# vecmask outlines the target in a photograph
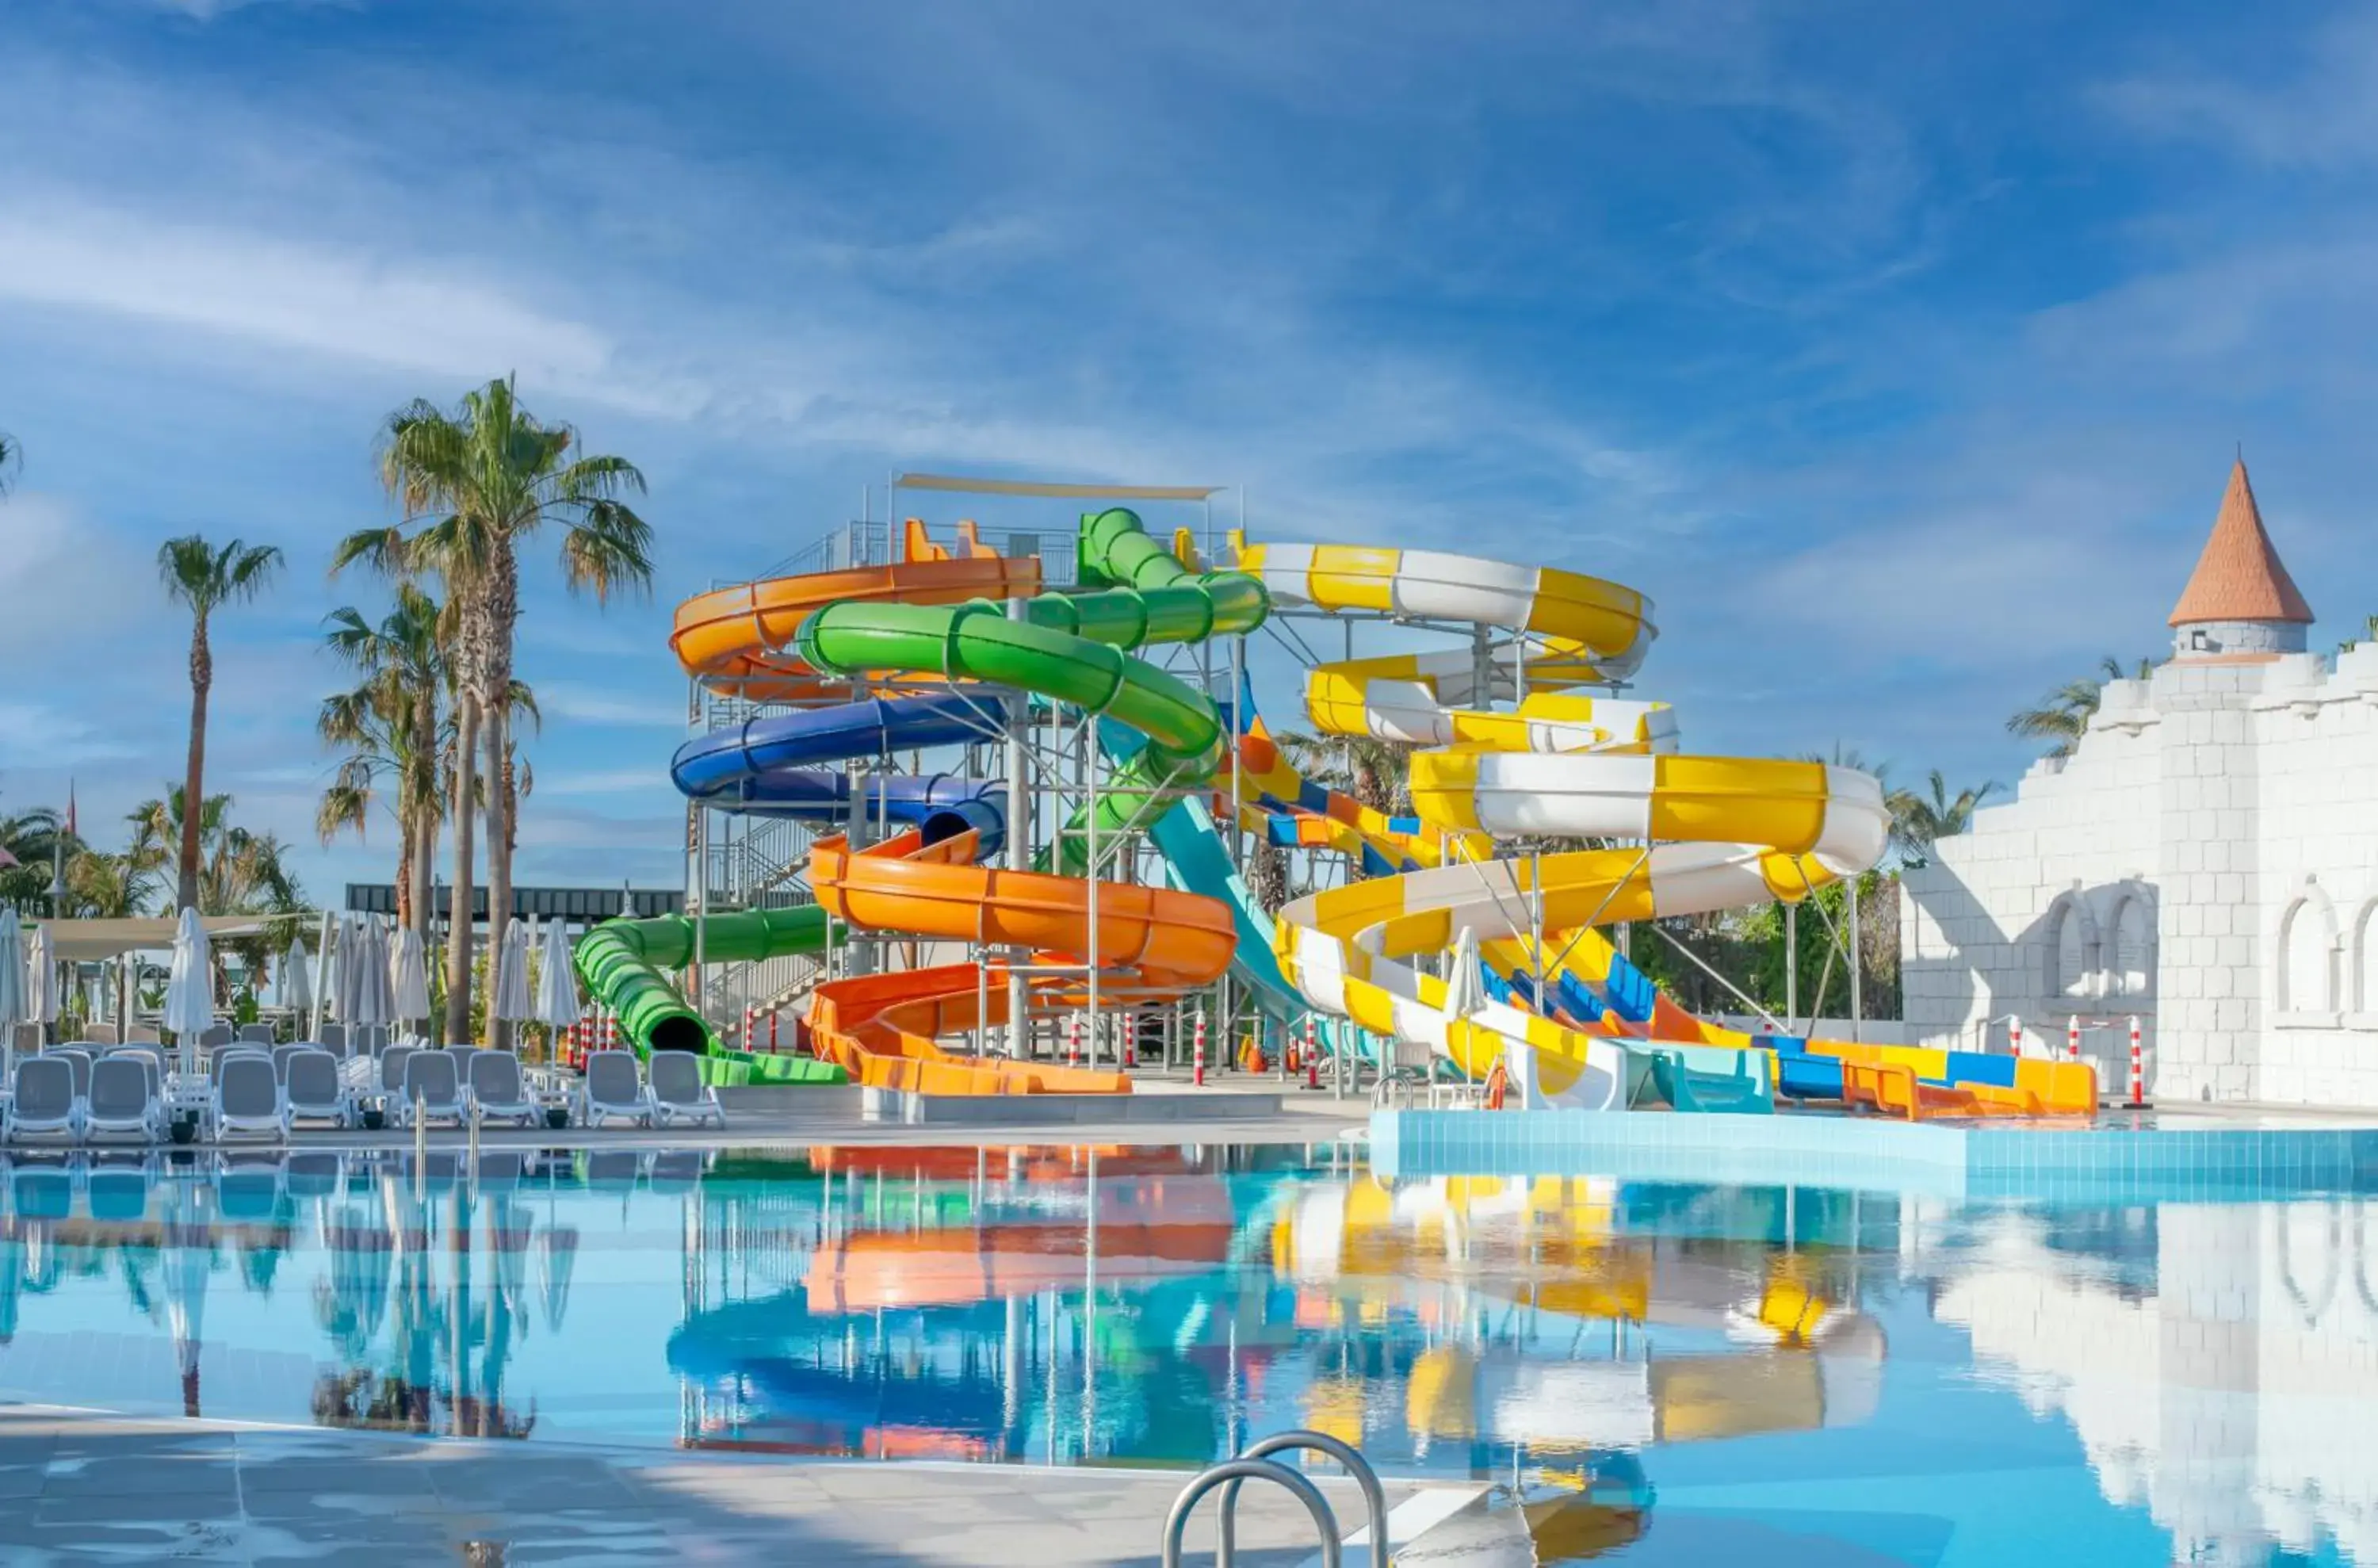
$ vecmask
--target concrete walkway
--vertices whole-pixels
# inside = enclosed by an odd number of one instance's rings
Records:
[[[319,1429],[135,1420],[94,1413],[0,1405],[0,1562],[32,1565],[140,1562],[254,1564],[330,1562],[341,1568],[436,1564],[679,1563],[980,1565],[984,1568],[1147,1568],[1156,1562],[1161,1522],[1188,1477],[1180,1473],[922,1464],[833,1463],[671,1455],[546,1443],[438,1441]],[[1311,1520],[1276,1488],[1248,1487],[1241,1507],[1241,1562],[1252,1568],[1291,1568],[1316,1558]],[[1350,1482],[1316,1478],[1350,1535],[1363,1524],[1362,1502]],[[1209,1521],[1190,1532],[1196,1562],[1211,1548]],[[1391,1509],[1412,1497],[1412,1487],[1389,1485]]]

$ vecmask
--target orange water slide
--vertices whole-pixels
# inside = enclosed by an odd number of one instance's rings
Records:
[[[1090,883],[1065,876],[976,865],[976,834],[964,832],[931,844],[913,829],[855,853],[842,835],[818,840],[811,849],[810,886],[827,913],[856,927],[1030,950],[1038,962],[1081,964],[1090,949]],[[816,987],[807,1018],[816,1049],[864,1085],[935,1093],[1129,1092],[1126,1075],[945,1052],[940,1037],[1007,1021],[1007,965],[967,963],[835,980]],[[1168,889],[1103,882],[1098,886],[1097,942],[1102,995],[1119,999],[1159,1000],[1213,982],[1227,970],[1236,940],[1232,915],[1220,900]],[[1036,995],[1056,1007],[1079,1004],[1084,989],[1080,975],[1035,975]]]
[[[799,627],[818,609],[843,602],[946,605],[1039,594],[1041,582],[1039,559],[1004,557],[980,542],[971,523],[961,524],[955,550],[929,540],[919,521],[907,522],[900,563],[767,579],[715,590],[685,600],[677,610],[669,645],[687,672],[715,690],[757,703],[800,703],[849,699],[850,681],[823,677],[792,651]],[[941,677],[919,678],[915,683],[940,687]],[[898,686],[900,678],[879,677],[877,686]]]

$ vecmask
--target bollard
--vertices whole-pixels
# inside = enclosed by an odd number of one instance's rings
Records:
[[[778,1049],[778,1032],[781,1008],[772,1008],[768,1016],[768,1050],[773,1053]]]
[[[1193,1085],[1203,1087],[1206,1081],[1207,1024],[1204,1009],[1200,1007],[1196,1013],[1194,1031]]]
[[[1081,1045],[1082,1014],[1077,1011],[1070,1015],[1068,1022],[1067,1066],[1079,1067],[1081,1059]]]
[[[740,1048],[747,1052],[752,1050],[755,1034],[756,1011],[753,1006],[747,1002],[744,1011],[742,1031],[739,1043]]]
[[[2129,1019],[2130,1042],[2130,1083],[2129,1104],[2132,1108],[2143,1108],[2145,1103],[2144,1096],[2141,1022],[2139,1017],[2133,1016]]]
[[[2008,1019],[2010,1050],[2014,1055],[2021,1056],[2024,1051],[2024,1032],[2020,1018],[2011,1015]]]
[[[2068,1049],[2068,1060],[2076,1063],[2081,1060],[2081,1028],[2076,1015],[2069,1017],[2067,1040]]]

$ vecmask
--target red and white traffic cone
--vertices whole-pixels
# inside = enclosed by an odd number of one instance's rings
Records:
[[[2129,1105],[2133,1108],[2142,1108],[2145,1105],[2141,1022],[2138,1017],[2133,1016],[2129,1019],[2130,1040],[2130,1082]]]
[[[2020,1018],[2011,1015],[2008,1019],[2010,1050],[2012,1054],[2021,1057],[2024,1052],[2024,1031]]]
[[[752,1049],[756,1024],[756,1008],[748,1002],[744,1010],[742,1033],[740,1039],[741,1048],[747,1052]]]
[[[2077,1016],[2070,1016],[2068,1022],[2068,1060],[2077,1064],[2081,1059],[2081,1031]]]
[[[1318,1073],[1319,1053],[1317,1047],[1317,1026],[1312,1016],[1308,1015],[1305,1023],[1303,1049],[1306,1076],[1306,1089],[1317,1091],[1321,1087]]]
[[[1137,1065],[1136,1040],[1138,1031],[1137,1018],[1136,1014],[1126,1014],[1124,1019],[1124,1031],[1121,1044],[1122,1065],[1124,1069],[1135,1069]]]
[[[1206,1080],[1207,1060],[1207,1022],[1204,1011],[1201,1007],[1195,1015],[1193,1040],[1193,1086],[1204,1086]]]
[[[1081,1058],[1081,1043],[1082,1015],[1078,1011],[1070,1016],[1068,1025],[1067,1061],[1069,1066],[1079,1067]]]

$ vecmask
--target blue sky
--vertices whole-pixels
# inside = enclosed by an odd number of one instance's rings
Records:
[[[664,644],[669,605],[714,579],[744,576],[841,520],[895,466],[1243,486],[1258,536],[1425,543],[1592,571],[1653,595],[1663,632],[1639,688],[1673,701],[1697,750],[1788,754],[1845,743],[1905,773],[2012,780],[2027,760],[2002,717],[2103,654],[2151,651],[2243,441],[2270,525],[2334,642],[2378,607],[2363,457],[2378,396],[2368,279],[2378,266],[2378,17],[2336,6],[1823,4],[1075,6],[1057,0],[902,6],[18,0],[0,88],[0,420],[30,454],[0,536],[0,806],[54,800],[75,776],[87,825],[156,790],[181,754],[183,630],[150,585],[156,541],[189,529],[280,543],[292,563],[281,592],[222,623],[212,781],[306,849],[317,886],[387,872],[383,849],[311,850],[311,802],[328,769],[308,724],[334,673],[313,651],[320,612],[376,590],[324,581],[329,542],[387,513],[368,465],[375,425],[392,406],[516,370],[531,405],[645,466],[663,565],[655,601],[596,614],[536,563],[522,657],[546,706],[521,869],[532,880],[666,879],[679,815],[664,778],[684,692]]]

